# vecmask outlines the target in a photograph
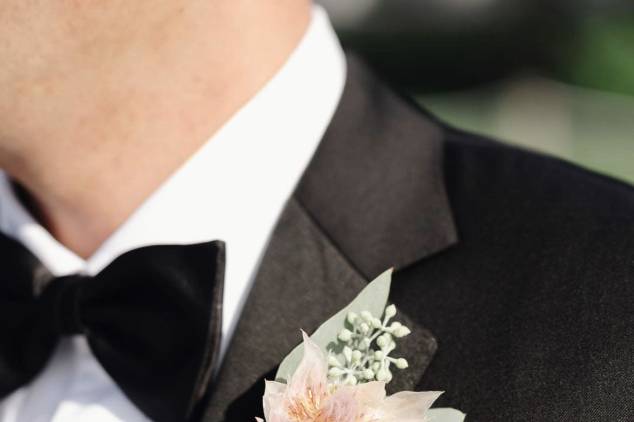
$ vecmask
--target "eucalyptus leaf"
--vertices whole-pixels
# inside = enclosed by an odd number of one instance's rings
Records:
[[[336,342],[338,333],[345,327],[346,321],[346,317],[349,312],[354,312],[358,314],[362,311],[366,310],[378,317],[382,315],[387,304],[391,283],[393,269],[389,269],[367,285],[352,302],[325,322],[312,334],[311,339],[325,351],[328,349],[329,344]],[[294,373],[300,362],[303,356],[303,344],[299,344],[281,363],[276,374],[276,380],[280,382],[287,382],[288,378]]]
[[[451,408],[433,408],[428,411],[429,422],[463,422],[466,416],[467,415],[455,409]]]

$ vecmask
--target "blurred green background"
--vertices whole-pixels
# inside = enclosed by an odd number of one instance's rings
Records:
[[[388,78],[417,97],[423,106],[453,125],[568,159],[588,168],[634,183],[634,0],[319,0],[329,13],[344,45],[359,52]]]

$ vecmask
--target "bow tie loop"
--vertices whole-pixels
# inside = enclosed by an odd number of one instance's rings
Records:
[[[39,299],[46,304],[42,307],[48,311],[55,328],[55,330],[59,336],[68,336],[80,334],[86,334],[86,328],[82,321],[81,305],[83,285],[91,281],[91,277],[77,274],[53,278],[44,289]]]

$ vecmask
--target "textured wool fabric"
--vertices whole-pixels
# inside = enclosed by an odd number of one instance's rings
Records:
[[[457,245],[439,256],[421,262],[396,275],[395,283],[401,287],[393,293],[402,306],[431,328],[438,338],[439,351],[418,387],[422,389],[442,389],[446,391],[437,405],[451,405],[468,413],[470,421],[634,421],[634,189],[622,183],[594,174],[558,160],[529,153],[447,129],[445,155],[447,186],[460,237]]]
[[[210,396],[204,420],[209,422],[250,420],[260,414],[264,378],[273,378],[278,361],[299,342],[297,329],[311,330],[355,295],[370,280],[392,265],[396,267],[390,299],[424,341],[400,346],[396,352],[407,355],[415,378],[397,387],[446,391],[436,405],[455,407],[467,413],[467,421],[497,422],[522,421],[634,421],[634,189],[620,182],[597,175],[561,161],[506,146],[450,128],[395,93],[355,58],[349,55],[347,84],[336,115],[275,231],[220,376]]]
[[[86,335],[92,351],[107,372],[129,398],[153,421],[174,422],[187,420],[204,393],[213,363],[218,355],[224,263],[224,244],[218,241],[186,246],[163,245],[140,248],[121,255],[96,276],[74,275],[54,278],[28,250],[12,239],[0,235],[0,251],[5,260],[0,275],[0,396],[4,396],[32,380],[43,368],[61,337],[78,334]]]

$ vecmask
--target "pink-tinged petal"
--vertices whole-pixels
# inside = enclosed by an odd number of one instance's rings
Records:
[[[267,422],[274,422],[274,417],[275,409],[284,408],[285,394],[287,388],[286,384],[265,380],[265,391],[263,399],[263,408],[265,417]]]
[[[274,381],[265,380],[265,396],[270,395],[272,395],[283,394],[287,388],[286,384]]]
[[[441,392],[432,391],[428,392],[419,392],[404,391],[395,394],[386,398],[381,405],[378,413],[380,414],[382,422],[418,422],[427,421],[426,416],[427,412],[436,399],[443,393]]]
[[[386,396],[385,383],[378,381],[373,381],[350,387],[343,387],[352,389],[354,392],[355,398],[361,407],[375,407],[377,404],[382,403]]]
[[[265,397],[263,401],[264,413],[266,422],[294,422],[289,417],[287,410],[287,404],[285,395],[285,385],[268,381],[267,382],[267,386],[265,392]],[[284,390],[279,391],[279,386],[283,386]]]
[[[313,422],[353,422],[358,420],[361,409],[355,395],[356,391],[352,388],[342,388],[337,390],[334,394],[327,398]]]
[[[302,331],[304,342],[304,353],[303,358],[295,372],[290,378],[287,391],[287,397],[302,398],[307,395],[314,396],[322,396],[327,394],[327,364],[326,359],[319,346],[310,339],[306,333]]]

